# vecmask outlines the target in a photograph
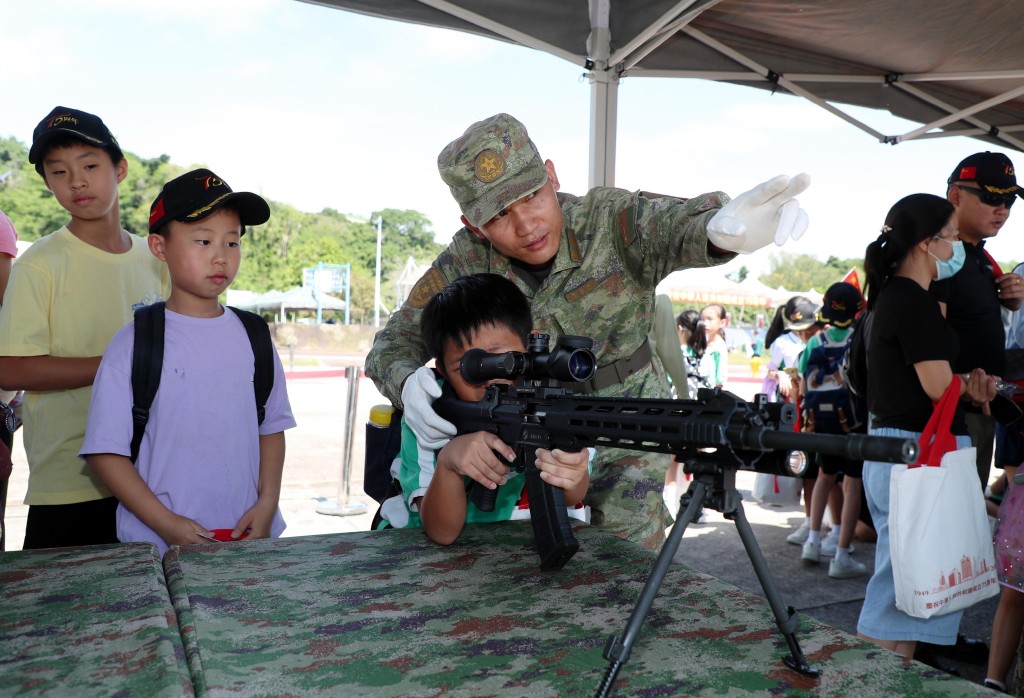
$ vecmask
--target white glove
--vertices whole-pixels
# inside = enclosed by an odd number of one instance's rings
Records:
[[[439,416],[433,409],[432,402],[441,396],[442,391],[432,370],[426,367],[421,367],[408,377],[403,387],[402,396],[405,420],[415,435],[418,443],[422,449],[438,450],[457,434],[456,427]]]
[[[721,249],[748,255],[773,241],[780,247],[789,239],[798,240],[807,229],[808,219],[805,211],[801,209],[795,197],[810,185],[810,177],[806,174],[799,174],[791,179],[787,176],[781,175],[759,185],[750,191],[742,193],[725,205],[708,223],[707,234],[710,243]]]

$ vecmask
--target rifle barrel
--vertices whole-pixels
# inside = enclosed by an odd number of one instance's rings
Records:
[[[813,452],[841,457],[856,461],[866,460],[899,463],[915,463],[918,453],[918,444],[911,439],[871,436],[863,434],[836,435],[753,429],[746,426],[730,426],[726,431],[730,442],[742,448]]]

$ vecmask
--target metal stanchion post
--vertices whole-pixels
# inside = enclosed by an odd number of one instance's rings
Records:
[[[321,514],[339,516],[359,515],[367,512],[367,505],[362,502],[349,500],[349,493],[354,432],[356,419],[359,373],[359,368],[355,366],[348,366],[345,371],[348,388],[346,412],[344,420],[343,439],[342,469],[338,492],[338,496],[334,500],[327,499],[321,500],[317,506],[317,512]]]

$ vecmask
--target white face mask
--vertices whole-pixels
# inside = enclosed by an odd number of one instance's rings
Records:
[[[933,238],[949,243],[952,247],[953,254],[947,259],[940,259],[928,250],[928,254],[936,260],[936,273],[934,280],[938,281],[950,278],[960,271],[965,260],[966,255],[963,242],[958,240],[955,241],[936,236]]]

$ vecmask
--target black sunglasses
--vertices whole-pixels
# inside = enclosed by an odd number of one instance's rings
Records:
[[[1017,194],[997,194],[985,190],[961,186],[956,187],[962,191],[966,191],[979,198],[982,203],[989,206],[997,207],[1003,205],[1008,209],[1012,207],[1017,198]]]

